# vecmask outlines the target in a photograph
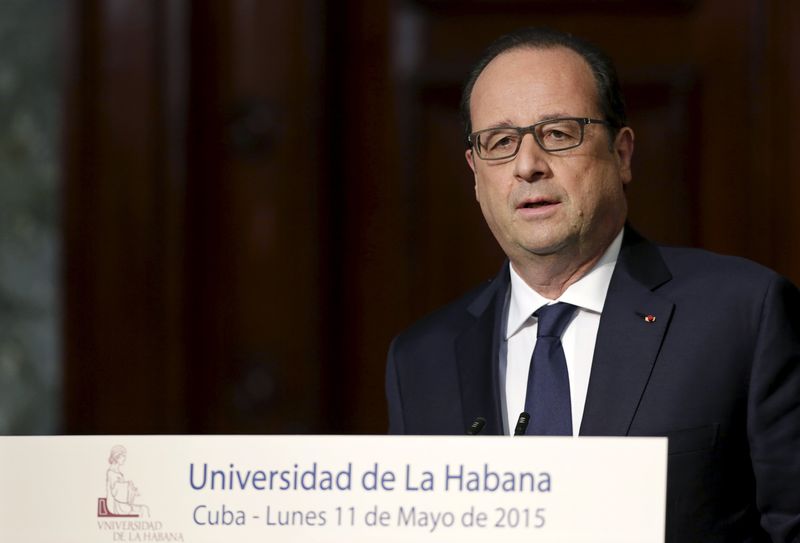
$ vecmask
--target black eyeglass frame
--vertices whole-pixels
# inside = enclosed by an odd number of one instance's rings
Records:
[[[599,124],[614,128],[619,128],[615,125],[605,120],[583,117],[559,117],[561,118],[546,119],[538,122],[526,127],[502,127],[488,128],[471,133],[467,138],[467,147],[474,149],[479,158],[492,161],[501,160],[506,160],[514,157],[518,154],[524,135],[530,133],[533,137],[539,147],[546,152],[556,152],[563,151],[575,148],[579,146],[583,143],[584,139],[585,126],[589,124]],[[547,149],[542,143],[537,135],[536,128],[545,124],[556,123],[562,121],[575,121],[579,123],[580,127],[580,140],[575,144],[561,148],[553,149]],[[477,138],[483,133],[491,132],[499,130],[515,130],[519,136],[515,150],[510,154],[505,156],[488,158],[481,156],[477,142]]]

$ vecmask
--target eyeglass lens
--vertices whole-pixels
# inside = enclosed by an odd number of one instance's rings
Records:
[[[544,150],[551,151],[562,150],[578,146],[582,142],[583,126],[579,121],[570,119],[559,119],[538,124],[529,129],[511,128],[501,128],[482,131],[478,134],[476,143],[479,156],[490,159],[507,158],[517,153],[525,133],[532,131],[538,143]]]

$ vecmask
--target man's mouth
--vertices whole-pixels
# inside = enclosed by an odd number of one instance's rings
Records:
[[[526,200],[520,203],[517,207],[519,209],[536,209],[546,207],[552,205],[558,204],[559,202],[555,200],[541,199],[535,199],[531,200]]]

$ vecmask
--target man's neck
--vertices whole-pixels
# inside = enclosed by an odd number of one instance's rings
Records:
[[[529,254],[525,259],[512,259],[511,263],[515,271],[525,282],[529,286],[543,297],[552,300],[558,299],[569,287],[587,274],[603,256],[615,238],[611,238],[609,241],[596,250],[584,255],[555,253],[546,255]]]

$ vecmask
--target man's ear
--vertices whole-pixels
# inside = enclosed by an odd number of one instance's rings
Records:
[[[468,148],[465,152],[465,157],[468,164],[474,175],[475,171],[475,166],[474,161],[473,152],[472,148]]]
[[[479,202],[478,192],[477,179],[477,174],[474,161],[474,156],[472,148],[468,148],[465,152],[465,157],[468,164],[470,168],[473,173],[474,183],[474,187],[476,198]]]
[[[632,172],[631,165],[634,148],[635,135],[631,128],[626,126],[620,129],[616,137],[613,150],[623,184],[628,184],[632,179]]]

